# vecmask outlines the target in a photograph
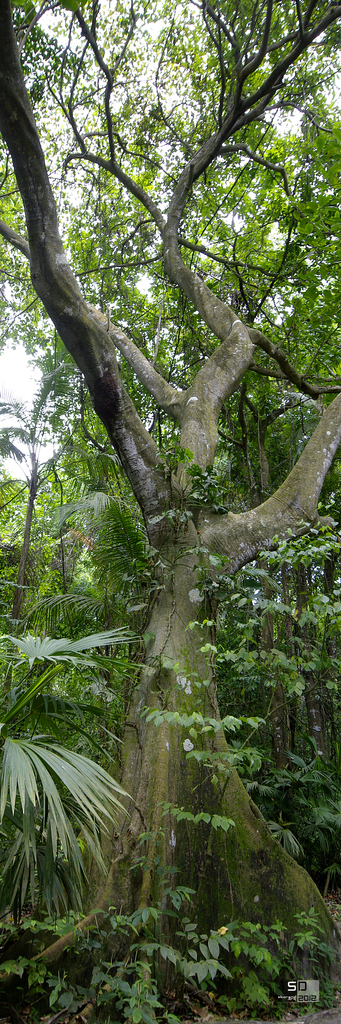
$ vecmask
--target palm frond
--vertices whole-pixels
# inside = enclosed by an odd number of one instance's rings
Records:
[[[20,638],[9,635],[3,638],[18,648],[22,655],[28,658],[30,669],[36,661],[67,662],[74,665],[85,663],[89,666],[98,664],[98,658],[89,656],[86,652],[98,648],[130,642],[138,638],[124,626],[114,630],[108,630],[100,633],[92,634],[76,641],[69,640],[65,638],[53,639],[47,636],[41,639],[30,634]],[[101,655],[101,664],[103,664],[103,655]]]
[[[6,846],[6,858],[0,855],[0,861],[2,882],[0,888],[0,913],[11,905],[15,922],[21,917],[22,910],[29,887],[31,891],[31,903],[36,902],[38,886],[38,895],[46,904],[49,913],[67,911],[69,907],[80,912],[82,904],[81,892],[82,884],[86,882],[86,873],[78,842],[74,847],[68,860],[61,854],[54,858],[51,837],[51,830],[48,822],[45,843],[41,842],[41,828],[39,828],[39,820],[35,822],[37,837],[35,847],[29,846],[29,854],[28,861],[25,846],[23,817],[16,814],[17,830],[13,842]],[[90,832],[83,827],[82,831],[95,858],[97,853]],[[11,819],[10,809],[6,808],[5,817]]]
[[[297,860],[303,853],[303,849],[296,837],[289,827],[287,823],[277,822],[268,820],[268,826],[275,839],[279,841],[288,854]]]
[[[36,624],[44,623],[48,631],[55,632],[62,622],[66,623],[69,628],[71,615],[72,627],[78,623],[86,626],[87,619],[93,623],[97,620],[104,621],[105,611],[103,597],[76,592],[63,594],[57,594],[42,598],[33,605],[27,614],[26,621]]]
[[[28,407],[26,403],[13,395],[4,384],[0,384],[0,416],[9,416],[13,417],[19,421],[25,422],[28,412]]]
[[[3,737],[6,737],[9,723],[14,720],[18,720],[19,713],[27,706],[37,693],[41,691],[46,684],[51,681],[54,677],[61,669],[62,665],[55,665],[50,667],[36,679],[17,697],[18,687],[13,688],[10,692],[11,703],[9,708],[5,710],[1,707],[1,714],[0,731]],[[8,702],[7,695],[3,700],[2,705]]]
[[[114,499],[104,492],[96,491],[77,501],[62,506],[59,512],[59,527],[69,518],[73,515],[82,516],[90,514],[94,518],[97,538],[95,545],[95,558],[100,570],[115,579],[133,579],[137,582],[141,574],[145,569],[148,562],[147,553],[148,544],[145,529],[139,518],[138,512],[122,500]]]
[[[13,435],[13,431],[7,430],[2,430],[2,436],[0,436],[0,456],[4,458],[11,458],[15,460],[20,463],[25,460],[25,455],[11,440],[10,435],[14,436]]]
[[[67,812],[67,801],[60,796],[59,787],[67,791],[74,821],[83,833],[99,866],[103,869],[103,863],[99,838],[99,830],[107,827],[107,823],[126,813],[120,798],[124,798],[128,795],[103,768],[87,757],[53,743],[6,738],[1,774],[0,823],[6,816],[15,821],[20,810],[22,824],[9,851],[3,870],[4,891],[0,897],[0,902],[7,898],[9,880],[12,887],[11,902],[21,907],[31,880],[38,865],[37,836],[37,824],[42,817],[45,821],[44,866],[41,877],[45,898],[49,905],[63,899],[57,867],[58,853],[60,848],[76,882],[76,904],[80,899],[78,890],[85,872],[79,845],[70,816]]]
[[[76,501],[65,504],[59,508],[59,528],[68,519],[74,515],[79,515],[90,514],[96,517],[110,504],[111,500],[110,496],[104,492],[96,491]]]
[[[102,574],[109,575],[116,582],[130,584],[138,584],[148,565],[148,544],[145,529],[136,512],[124,502],[112,499],[97,524],[97,540],[94,551],[94,556]]]
[[[68,826],[64,821],[64,812],[59,794],[50,771],[64,785],[75,802],[83,816],[93,825],[95,821],[104,825],[103,817],[114,820],[114,811],[124,810],[118,796],[126,796],[124,791],[101,766],[85,756],[52,743],[47,746],[43,743],[24,739],[11,739],[7,737],[4,746],[1,780],[0,819],[2,821],[8,797],[13,814],[18,797],[24,815],[28,804],[37,809],[39,802],[38,780],[44,792],[51,816],[60,837],[63,850],[68,847]]]

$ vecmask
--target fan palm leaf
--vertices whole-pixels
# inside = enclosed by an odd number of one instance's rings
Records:
[[[3,872],[4,882],[2,900],[12,884],[11,904],[14,910],[21,908],[29,885],[38,868],[38,849],[40,858],[38,874],[48,906],[55,903],[62,887],[64,903],[67,896],[66,875],[63,882],[56,866],[61,854],[75,881],[75,900],[76,904],[85,872],[75,828],[82,831],[88,844],[99,865],[103,866],[99,836],[101,831],[125,812],[122,802],[128,795],[102,766],[84,755],[57,743],[50,726],[49,735],[31,737],[26,728],[36,728],[39,712],[37,705],[45,696],[42,692],[67,665],[81,664],[87,667],[98,663],[91,649],[132,639],[126,630],[112,630],[90,635],[76,641],[28,636],[19,638],[9,636],[4,638],[3,658],[8,657],[9,645],[20,653],[11,657],[16,669],[25,674],[18,697],[13,701],[14,690],[7,699],[11,704],[0,711],[0,733],[3,744],[0,784],[0,824],[9,822],[13,834],[13,824],[17,831],[8,853]],[[60,716],[61,705],[72,723],[72,702],[61,702],[56,697],[57,704],[50,714]],[[48,695],[42,701],[44,727],[49,728],[49,710],[53,704],[53,696]],[[51,664],[27,685],[27,666],[36,672],[40,662]],[[81,712],[89,711],[88,705],[83,705]],[[110,659],[101,659],[106,664]]]
[[[83,816],[93,828],[96,822],[104,826],[104,818],[113,820],[118,810],[123,810],[119,797],[126,795],[117,782],[98,764],[85,756],[55,744],[6,737],[4,748],[1,776],[0,817],[2,821],[8,797],[13,814],[18,797],[24,816],[30,807],[35,811],[40,805],[40,789],[49,810],[56,840],[58,836],[66,853],[70,839],[68,820],[65,815],[60,795],[54,781],[54,777],[65,786]],[[29,830],[28,834],[34,845],[34,834]]]
[[[20,638],[9,635],[3,638],[19,649],[22,654],[28,658],[31,669],[35,661],[67,662],[74,665],[84,663],[95,665],[99,662],[95,655],[91,657],[87,654],[84,660],[84,654],[92,649],[117,645],[134,639],[132,632],[124,627],[90,635],[76,641],[65,638],[57,639],[46,637],[42,639],[29,635]],[[101,655],[102,660],[103,664],[103,655]]]

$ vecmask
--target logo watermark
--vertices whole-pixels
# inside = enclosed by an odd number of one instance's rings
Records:
[[[291,980],[286,983],[286,993],[279,997],[279,998],[300,1003],[313,1003],[319,1001],[319,981],[312,979],[297,979],[295,980]]]

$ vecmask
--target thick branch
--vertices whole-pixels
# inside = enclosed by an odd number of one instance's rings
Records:
[[[203,545],[211,551],[228,556],[227,573],[234,573],[238,568],[254,559],[262,548],[272,548],[275,537],[283,538],[289,530],[295,535],[317,520],[317,505],[323,483],[341,439],[341,395],[338,395],[329,406],[320,421],[294,468],[280,488],[265,502],[253,510],[239,514],[229,513],[225,516],[209,516],[203,512],[201,517],[200,528]]]
[[[245,330],[239,320],[235,317],[232,328],[224,344],[220,345],[196,376],[191,387],[184,393],[167,383],[124,332],[112,324],[108,324],[108,319],[96,311],[96,318],[100,319],[107,328],[110,338],[132,368],[149,393],[154,397],[161,408],[181,424],[181,445],[193,452],[195,462],[204,467],[213,462],[218,438],[217,426],[220,410],[224,402],[237,388],[244,373],[252,358],[252,350]]]
[[[16,248],[20,251],[30,260],[30,252],[29,243],[21,236],[14,231],[11,227],[1,220],[0,221],[0,234]]]
[[[241,83],[243,83],[261,64],[267,52],[269,37],[270,33],[273,5],[272,0],[268,0],[267,5],[267,10],[264,29],[263,38],[258,53],[252,58],[246,62],[240,76]]]
[[[214,352],[197,374],[186,394],[186,400],[183,407],[181,441],[182,447],[190,449],[193,453],[195,462],[203,468],[213,463],[218,439],[218,417],[223,404],[237,389],[253,358],[253,348],[246,328],[230,309],[217,299],[197,276],[193,275],[197,278],[198,286],[212,297],[216,317],[215,334],[221,337],[225,337],[223,342]],[[228,328],[231,313],[233,318],[232,327]],[[207,298],[204,293],[204,302],[208,305]]]
[[[156,371],[154,367],[138,348],[121,329],[109,323],[108,332],[110,337],[116,347],[122,354],[141,382],[146,388],[150,395],[154,397],[159,407],[176,420],[180,420],[185,394],[172,386]]]
[[[305,380],[303,375],[299,374],[291,364],[285,352],[281,349],[277,347],[261,332],[250,327],[249,334],[253,343],[267,353],[271,358],[277,362],[283,372],[283,375],[289,380],[303,393],[308,395],[314,399],[318,398],[321,390]]]
[[[29,242],[30,264],[32,282],[65,345],[84,375],[97,413],[102,420],[123,464],[146,519],[155,514],[169,497],[169,481],[165,481],[162,463],[155,443],[143,425],[121,381],[114,348],[100,314],[85,302],[67,260],[59,233],[56,208],[32,111],[22,76],[12,24],[9,0],[5,0],[0,6],[0,128],[11,155],[24,206]]]

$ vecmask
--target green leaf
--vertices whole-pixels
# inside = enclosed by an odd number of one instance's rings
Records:
[[[192,972],[195,974],[196,973],[198,980],[199,985],[206,979],[208,972],[208,965],[205,963],[200,963],[194,968],[196,969]]]
[[[61,671],[62,666],[59,665],[52,668],[47,669],[24,693],[11,707],[9,711],[3,716],[4,723],[8,723],[12,720],[17,719],[19,712],[34,698],[37,693]]]
[[[208,947],[205,943],[201,942],[200,942],[199,946],[202,956],[206,958],[204,959],[209,959],[209,951]]]
[[[70,11],[75,12],[81,7],[81,4],[77,1],[79,0],[59,0],[61,7],[65,9]]]
[[[212,957],[217,960],[219,957],[220,953],[219,944],[215,938],[211,937],[208,940],[208,947]]]
[[[233,820],[226,817],[225,816],[213,815],[211,822],[214,829],[222,828],[226,833],[229,828],[234,826],[236,824]]]
[[[82,659],[86,661],[85,652],[98,648],[136,639],[130,630],[123,628],[90,635],[76,641],[65,639],[52,639],[47,636],[42,639],[33,637],[29,634],[25,637],[18,638],[10,635],[4,638],[8,640],[27,657],[31,668],[36,660],[48,660],[74,663],[81,663]],[[80,658],[76,659],[78,654]]]

